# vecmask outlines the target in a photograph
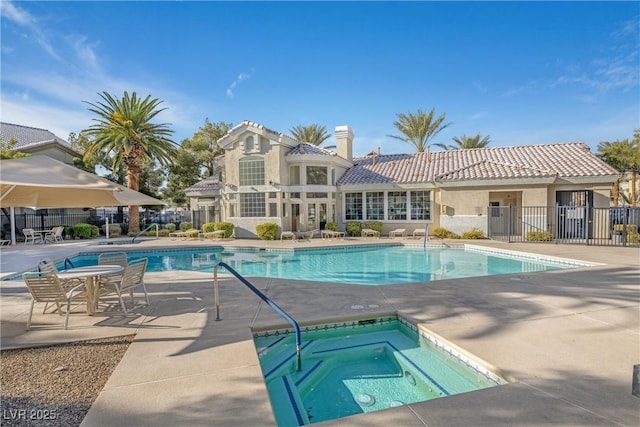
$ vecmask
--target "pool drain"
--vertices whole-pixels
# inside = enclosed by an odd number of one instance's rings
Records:
[[[355,398],[358,403],[363,406],[372,406],[375,402],[375,398],[372,396],[368,394],[364,393],[359,393],[357,394],[356,394]]]

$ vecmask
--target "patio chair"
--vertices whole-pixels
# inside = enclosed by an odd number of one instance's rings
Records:
[[[306,231],[297,233],[297,237],[301,239],[305,239],[310,240],[315,236],[320,233],[320,229],[313,229]]]
[[[38,271],[47,274],[53,274],[58,275],[59,271],[55,263],[49,258],[43,258],[38,261]],[[58,278],[62,286],[65,290],[69,290],[77,286],[85,283],[83,279],[78,278],[74,278],[64,279]]]
[[[31,244],[38,242],[42,243],[43,242],[41,234],[34,232],[36,231],[32,228],[25,228],[21,230],[23,231],[22,232],[25,237],[25,244],[31,242]]]
[[[376,231],[376,230],[364,228],[364,229],[361,230],[361,237],[367,238],[368,237],[380,238],[380,232]]]
[[[132,261],[125,267],[124,272],[120,281],[102,281],[101,277],[101,285],[99,289],[99,299],[116,294],[119,300],[123,311],[127,316],[130,312],[125,305],[124,294],[128,293],[133,304],[134,298],[133,290],[140,286],[144,292],[145,304],[149,305],[148,295],[144,281],[144,275],[148,262],[148,258],[141,258]]]
[[[27,331],[31,328],[32,315],[35,304],[45,302],[44,315],[50,303],[56,304],[56,311],[62,316],[62,304],[66,304],[66,313],[64,327],[65,331],[68,327],[68,322],[71,309],[71,303],[77,301],[86,301],[86,293],[83,289],[85,284],[80,284],[69,290],[65,290],[62,285],[56,274],[41,272],[31,272],[23,274],[23,279],[30,292],[32,299],[27,324]]]
[[[399,236],[404,239],[405,237],[406,231],[407,230],[403,228],[401,229],[396,229],[389,232],[389,238],[394,238]]]
[[[281,241],[285,239],[297,240],[297,236],[294,232],[290,231],[283,231],[281,234],[280,239],[281,237]]]
[[[204,238],[208,238],[212,240],[219,240],[224,238],[225,234],[225,230],[214,230],[216,231],[206,232],[205,232],[200,235]]]
[[[50,241],[53,243],[61,242],[64,241],[62,233],[64,232],[64,226],[57,226],[59,227],[54,227],[51,231],[47,232],[44,237],[44,242],[46,243]]]
[[[0,240],[0,246],[10,246],[12,242],[10,241],[12,240]]]

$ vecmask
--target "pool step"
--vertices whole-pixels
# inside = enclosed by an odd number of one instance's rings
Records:
[[[284,396],[288,397],[275,400],[272,398],[272,404],[277,420],[278,425],[283,426],[302,426],[310,423],[306,410],[293,380],[289,374],[275,378],[267,384],[270,396]]]

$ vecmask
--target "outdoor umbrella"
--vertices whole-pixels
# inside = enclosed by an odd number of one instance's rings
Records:
[[[63,208],[84,208],[114,206],[143,205],[162,205],[166,203],[128,188],[61,162],[45,156],[33,156],[23,158],[0,161],[0,207]],[[14,219],[12,214],[12,240],[15,245]]]

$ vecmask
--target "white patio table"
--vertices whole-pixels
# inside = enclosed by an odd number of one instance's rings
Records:
[[[102,275],[116,274],[124,271],[124,267],[119,265],[93,265],[91,266],[76,267],[58,272],[58,277],[63,279],[78,278],[83,278],[86,280],[87,296],[87,315],[94,315],[97,306],[99,293],[97,287],[97,278]]]

